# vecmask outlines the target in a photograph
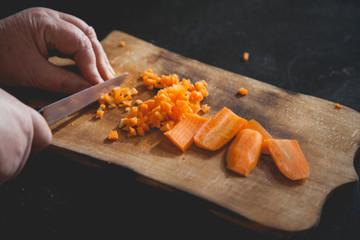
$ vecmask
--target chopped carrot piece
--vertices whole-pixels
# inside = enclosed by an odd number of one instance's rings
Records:
[[[306,159],[300,147],[300,146],[296,140],[278,139],[269,139],[265,141],[267,141],[269,150],[274,161],[281,173],[285,175],[288,178],[292,180],[298,180],[307,178],[310,174],[310,170]]]
[[[117,130],[113,130],[115,131],[111,131],[109,134],[108,139],[111,140],[117,140],[118,139],[118,135]]]
[[[170,130],[164,133],[164,135],[168,137],[172,142],[184,152],[193,142],[194,136],[195,135],[197,131],[201,126],[207,119],[194,114],[186,114],[186,117],[180,121],[177,125]]]
[[[201,107],[201,109],[203,113],[207,113],[210,109],[211,107],[206,104],[203,104]]]
[[[106,105],[104,104],[100,104],[100,106],[101,110],[105,110],[106,109]]]
[[[227,164],[227,168],[231,170],[244,176],[248,176],[249,173],[254,169],[257,164],[260,157],[261,152],[262,140],[262,135],[258,132],[248,128],[242,130],[235,138],[228,149],[226,157]]]
[[[134,102],[138,105],[140,105],[144,102],[142,100],[138,99]]]
[[[238,93],[244,96],[248,94],[248,90],[242,87],[238,89]]]
[[[104,110],[103,112],[100,108],[98,111],[97,109],[96,116],[98,118],[102,118],[104,113]]]
[[[342,107],[343,106],[338,103],[336,103],[335,106],[336,108],[341,109]]]
[[[240,130],[246,126],[247,120],[240,117],[234,113],[228,108],[224,107],[201,126],[194,137],[194,141],[197,146],[205,149],[212,150],[218,150],[234,137]]]
[[[123,47],[127,44],[123,41],[120,41],[119,45],[122,47]]]
[[[174,124],[180,121],[186,117],[186,114],[195,114],[201,109],[200,104],[204,97],[208,95],[206,88],[207,84],[204,80],[199,81],[193,85],[189,79],[183,79],[179,82],[179,77],[175,74],[160,77],[150,69],[141,75],[143,79],[145,86],[151,86],[159,89],[156,95],[151,99],[141,102],[135,102],[140,104],[136,112],[130,112],[127,118],[137,117],[138,120],[136,125],[132,125],[127,121],[123,124],[121,124],[121,128],[126,131],[129,131],[128,137],[137,135],[129,132],[133,129],[129,127],[136,129],[141,128],[140,133],[146,132],[153,128],[158,128],[164,132],[168,131],[172,128]],[[195,88],[190,91],[189,89],[192,85]],[[124,105],[127,101],[122,101]]]
[[[268,142],[267,142],[264,140],[271,139],[272,139],[272,137],[268,131],[261,125],[256,121],[256,120],[252,119],[248,121],[246,128],[252,129],[257,131],[261,134],[263,138],[263,142],[261,150],[262,153],[266,154],[270,154],[270,152],[268,148]]]
[[[244,61],[248,61],[249,59],[249,53],[248,52],[244,52],[243,55],[243,59]]]

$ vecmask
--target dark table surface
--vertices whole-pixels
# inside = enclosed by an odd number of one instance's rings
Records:
[[[25,8],[33,6],[44,6],[72,14],[82,19],[95,28],[99,39],[103,39],[110,31],[117,29],[184,56],[289,90],[322,98],[339,103],[360,111],[360,1],[330,0],[316,1],[312,0],[292,1],[279,0],[227,1],[133,1],[107,2],[103,1],[89,2],[85,5],[64,2],[34,1],[26,3],[9,2],[1,5],[0,18],[5,17]],[[0,187],[0,237],[5,236],[26,236],[54,238],[93,237],[107,239],[112,237],[130,239],[146,238],[161,239],[211,239],[216,238],[271,239],[276,237],[252,231],[216,216],[208,211],[209,204],[184,194],[173,193],[138,182],[135,174],[114,165],[103,165],[99,168],[90,167],[73,161],[46,150],[35,156],[31,156],[21,174],[14,180]],[[356,183],[344,186],[333,193],[326,202],[318,227],[304,234],[292,237],[296,239],[360,239],[360,186]],[[244,51],[250,52],[250,59],[246,64],[240,59]],[[359,158],[353,163],[359,173]]]

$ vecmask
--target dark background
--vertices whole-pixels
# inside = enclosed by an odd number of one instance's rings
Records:
[[[317,1],[309,0],[297,1],[275,0],[233,1],[132,1],[94,1],[83,4],[62,2],[34,1],[26,3],[13,1],[0,4],[0,19],[31,6],[43,6],[75,15],[94,27],[100,40],[111,31],[117,29],[184,56],[289,90],[315,96],[339,103],[360,112],[360,1]],[[103,239],[113,238],[192,239],[234,238],[249,239],[270,239],[275,237],[252,231],[229,222],[210,213],[211,204],[184,194],[168,192],[162,189],[146,185],[136,180],[136,175],[119,167],[103,164],[98,168],[89,167],[53,153],[46,151],[36,156],[32,156],[19,176],[14,180],[0,187],[0,238],[26,236],[55,238],[96,237]],[[304,234],[296,235],[294,239],[360,239],[360,186],[354,182],[336,190],[329,198],[324,207],[319,226]],[[250,52],[250,60],[244,63],[241,58],[244,51]],[[354,163],[359,174],[358,158]]]

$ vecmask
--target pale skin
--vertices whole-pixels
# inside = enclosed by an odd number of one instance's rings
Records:
[[[38,88],[46,90],[67,93],[73,93],[92,85],[97,84],[114,77],[115,73],[110,64],[93,28],[77,17],[45,8],[31,8],[15,14],[0,21],[0,86],[16,86]],[[38,112],[24,104],[1,88],[0,89],[0,185],[17,176],[25,164],[30,154],[38,152],[50,144],[53,136],[45,120]],[[66,55],[72,55],[80,71],[82,76],[53,65],[47,61],[49,49],[54,49]]]

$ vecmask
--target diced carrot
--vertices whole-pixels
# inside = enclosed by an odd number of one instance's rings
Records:
[[[242,87],[238,89],[238,93],[244,96],[248,94],[248,90]]]
[[[341,109],[342,107],[343,106],[338,103],[336,103],[335,106],[336,108]]]
[[[103,112],[100,108],[98,111],[97,109],[96,116],[98,118],[102,118],[104,113],[104,110]]]
[[[186,114],[186,117],[180,121],[177,125],[170,130],[164,133],[164,135],[168,137],[172,142],[184,152],[193,142],[194,136],[195,135],[197,131],[201,126],[207,119],[194,114]]]
[[[240,117],[234,113],[228,108],[224,107],[201,126],[194,137],[194,141],[197,146],[205,149],[212,150],[218,150],[234,137],[240,130],[246,126],[247,120]]]
[[[124,41],[120,41],[119,45],[122,47],[124,47],[126,45]]]
[[[249,59],[249,53],[248,52],[244,52],[243,55],[243,59],[244,61],[248,61]]]
[[[244,176],[248,176],[249,173],[254,169],[258,162],[261,153],[262,139],[262,135],[258,132],[251,129],[247,128],[242,130],[235,138],[228,149],[226,157],[227,164],[227,168],[231,170]]]
[[[117,140],[118,139],[118,135],[117,130],[114,130],[110,132],[108,138],[110,140]]]
[[[248,121],[246,128],[252,129],[257,131],[261,134],[263,138],[263,142],[261,150],[262,153],[266,154],[270,154],[268,147],[268,142],[267,142],[264,140],[271,139],[272,139],[272,137],[268,131],[259,123],[256,120],[252,119]]]
[[[201,107],[201,109],[203,113],[207,113],[210,109],[211,107],[206,104],[203,104]]]
[[[292,180],[298,180],[307,178],[310,174],[310,170],[306,159],[300,147],[300,146],[296,140],[278,139],[267,139],[268,147],[271,154],[272,158],[280,171],[288,178]]]

